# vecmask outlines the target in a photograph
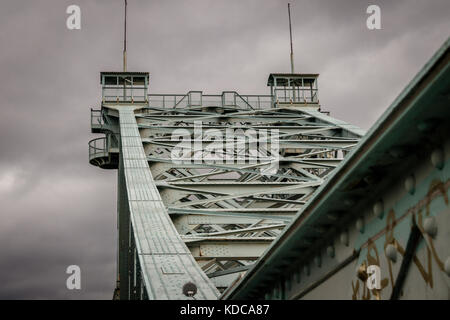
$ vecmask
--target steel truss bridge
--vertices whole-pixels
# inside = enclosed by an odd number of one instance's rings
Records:
[[[346,155],[358,142],[364,133],[361,129],[336,119],[321,111],[317,94],[317,75],[285,74],[274,74],[269,77],[270,95],[240,95],[235,92],[224,92],[220,95],[206,95],[197,91],[176,95],[147,94],[149,73],[137,72],[101,72],[102,94],[101,110],[91,110],[91,131],[105,136],[89,141],[89,162],[103,169],[118,169],[118,239],[117,284],[114,297],[122,299],[188,299],[182,288],[188,283],[193,283],[197,289],[194,299],[218,299],[224,291],[241,278],[270,245]],[[173,160],[180,145],[180,129],[187,144],[183,145],[181,162]],[[264,134],[249,135],[249,132],[276,132],[276,135]],[[202,127],[201,135],[197,130],[199,123]],[[211,152],[212,142],[216,148]]]

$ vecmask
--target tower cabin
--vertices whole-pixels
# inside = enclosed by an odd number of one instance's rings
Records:
[[[303,74],[281,73],[271,73],[266,84],[270,87],[272,99],[272,104],[275,108],[285,106],[303,106],[319,108],[318,87],[318,81],[317,81],[319,74]]]
[[[148,104],[148,96],[149,72],[100,72],[100,79],[102,87],[102,100],[103,104]]]

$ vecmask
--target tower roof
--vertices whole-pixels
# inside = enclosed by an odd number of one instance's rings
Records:
[[[270,86],[274,85],[274,79],[277,78],[277,85],[285,86],[288,85],[288,78],[291,85],[294,83],[296,85],[300,85],[301,83],[301,79],[303,79],[303,84],[308,84],[312,83],[318,78],[319,74],[307,74],[293,73],[295,74],[289,73],[271,73],[267,81],[267,85]]]
[[[102,80],[102,76],[142,76],[149,76],[149,72],[126,72],[108,71],[102,71],[104,72],[100,72],[100,83]]]

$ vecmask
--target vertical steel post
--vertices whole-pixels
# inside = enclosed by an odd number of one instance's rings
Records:
[[[289,2],[288,4],[288,9],[289,23],[290,41],[290,54],[291,70],[291,74],[294,74],[294,68],[293,51],[292,32],[291,23],[290,4]],[[293,94],[293,98],[294,102],[296,101],[295,84],[295,80],[292,85]]]
[[[126,72],[127,70],[127,54],[126,49],[127,39],[126,41],[127,32],[126,27],[127,23],[127,0],[125,0],[125,4],[124,9],[125,9],[124,20],[124,38],[123,57],[123,72]],[[123,82],[124,80],[123,87],[123,101],[125,102],[127,101],[126,94],[126,78],[124,75]]]
[[[124,39],[123,58],[123,72],[126,72],[127,70],[127,31],[127,0],[125,0],[125,10],[124,29]]]
[[[290,40],[290,52],[291,70],[292,75],[294,72],[293,52],[292,34],[291,22],[290,7],[290,3],[288,3],[288,10],[289,22]]]

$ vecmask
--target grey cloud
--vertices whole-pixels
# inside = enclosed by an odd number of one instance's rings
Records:
[[[100,95],[99,72],[103,70],[120,70],[122,49],[122,1],[95,0],[33,1],[1,1],[0,8],[0,111],[0,244],[0,298],[111,299],[115,279],[116,229],[116,173],[95,168],[89,165],[87,143],[92,137],[89,126],[89,107],[99,107]],[[297,72],[316,72],[321,74],[319,81],[321,105],[335,117],[368,129],[447,37],[450,29],[450,3],[445,0],[352,1],[348,0],[292,1],[295,64]],[[161,1],[129,0],[129,34],[128,53],[130,70],[149,71],[151,75],[151,92],[168,93],[183,93],[189,90],[203,90],[209,94],[234,89],[241,93],[267,93],[266,80],[269,72],[287,72],[289,68],[289,40],[287,18],[287,1],[271,0]],[[65,267],[77,263],[82,269],[82,289],[79,293],[65,289]],[[365,26],[366,7],[373,2],[381,6],[383,30],[370,32]],[[65,28],[66,6],[77,3],[82,9],[82,30],[70,31]]]

